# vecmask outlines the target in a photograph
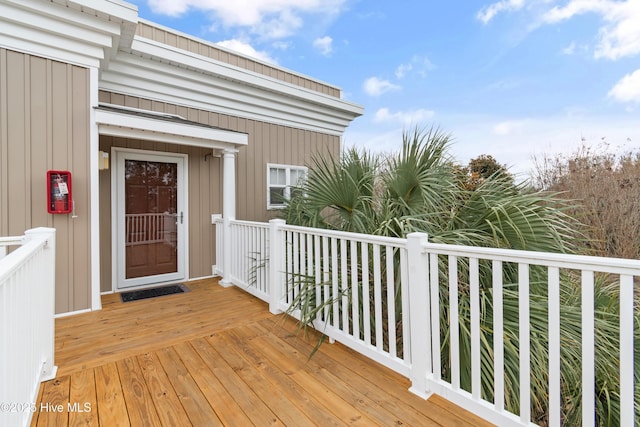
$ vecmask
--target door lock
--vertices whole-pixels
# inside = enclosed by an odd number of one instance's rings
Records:
[[[182,211],[178,214],[179,213],[172,214],[175,218],[176,216],[176,224],[178,223],[178,219],[180,224],[183,224],[183,213]]]

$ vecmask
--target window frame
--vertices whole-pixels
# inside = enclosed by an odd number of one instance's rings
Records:
[[[272,163],[267,163],[266,168],[266,184],[267,206],[267,210],[283,209],[286,204],[273,204],[271,200],[271,188],[283,188],[283,196],[285,200],[289,200],[291,195],[291,188],[297,184],[291,182],[291,171],[302,172],[304,180],[307,178],[308,172],[308,168],[305,166],[291,165]],[[271,171],[274,169],[285,169],[285,184],[271,184]]]

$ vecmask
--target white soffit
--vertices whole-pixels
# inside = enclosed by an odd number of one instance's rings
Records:
[[[267,76],[147,39],[135,36],[130,54],[121,51],[111,63],[108,70],[103,70],[99,88],[106,90],[241,117],[336,135],[341,135],[352,120],[363,114],[363,108],[354,103],[275,79]]]
[[[111,56],[113,48],[117,48],[120,43],[130,43],[137,24],[137,8],[127,3],[114,0],[97,1],[93,0],[55,0],[51,1],[33,0],[0,0],[0,46],[10,49],[83,66],[97,67]]]
[[[229,149],[248,144],[248,134],[217,128],[188,121],[177,116],[159,114],[151,111],[124,108],[119,106],[104,105],[96,108],[96,123],[98,124],[99,134],[127,138],[138,139],[183,145],[195,146],[214,149]]]

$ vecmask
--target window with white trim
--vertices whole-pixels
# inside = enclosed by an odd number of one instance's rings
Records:
[[[267,209],[279,209],[285,207],[285,201],[291,197],[292,190],[297,186],[302,184],[307,174],[307,167],[275,164],[267,164]]]

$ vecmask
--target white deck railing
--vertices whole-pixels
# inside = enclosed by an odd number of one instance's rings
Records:
[[[606,380],[618,385],[620,405],[620,426],[637,426],[635,395],[634,340],[636,327],[634,316],[634,278],[640,277],[640,261],[608,258],[434,244],[426,242],[426,235],[418,236],[422,250],[416,261],[423,265],[436,266],[440,263],[441,269],[431,267],[429,277],[419,281],[422,286],[428,286],[431,311],[431,349],[433,362],[441,360],[442,335],[439,318],[445,311],[451,313],[449,325],[450,339],[449,367],[434,363],[426,384],[426,388],[498,424],[529,425],[531,417],[531,381],[544,382],[548,390],[547,411],[549,426],[559,426],[564,423],[561,417],[562,401],[561,377],[566,367],[561,366],[561,345],[570,345],[570,338],[578,343],[577,353],[582,357],[574,361],[581,364],[581,407],[583,427],[596,425],[596,361],[595,354],[596,327],[595,297],[596,281],[604,279],[612,286],[617,286],[619,310],[619,336],[607,338],[619,342],[617,351],[604,357],[613,358],[619,365],[618,377]],[[517,323],[519,351],[518,391],[520,404],[519,413],[510,414],[504,406],[506,381],[505,370],[505,325],[507,321]],[[581,337],[561,337],[566,313],[561,312],[561,279],[570,277],[575,279],[574,285],[580,290]],[[463,323],[461,319],[463,310],[468,316],[466,327],[470,327],[471,388],[466,391],[461,389],[460,382],[461,371],[470,367],[461,366],[458,333]],[[517,277],[517,295],[508,302],[517,306],[517,319],[505,317],[507,303],[505,277],[506,268],[514,270]],[[531,357],[534,352],[533,343],[548,356],[548,378],[532,378]],[[534,330],[536,324],[531,321],[531,305],[546,300],[547,329],[544,333]],[[493,319],[481,319],[485,308],[481,306],[480,287],[489,285],[492,296]],[[494,399],[488,401],[483,398],[481,388],[481,375],[488,370],[494,376]],[[534,302],[530,290],[534,277],[544,277],[546,292]],[[481,365],[481,351],[488,349],[493,352],[493,369]],[[493,342],[483,342],[481,329],[492,323]],[[463,308],[457,296],[461,291],[469,294],[469,306]],[[444,299],[449,301],[448,307],[440,305],[442,288],[446,290]],[[483,283],[481,270],[490,276],[489,283]],[[442,368],[450,372],[449,379],[443,379]],[[541,336],[546,336],[547,342],[533,341]],[[442,264],[446,264],[448,273],[442,275]],[[607,420],[598,420],[606,425]]]
[[[28,425],[36,404],[36,399],[41,381],[55,377],[56,368],[54,364],[54,302],[55,270],[55,230],[48,228],[39,228],[26,231],[24,236],[0,239],[0,254],[6,254],[0,261],[0,426],[23,426]],[[6,255],[7,246],[19,246],[15,249]]]
[[[268,242],[269,224],[234,220],[229,221],[229,233],[232,244],[227,252],[224,251],[223,242],[224,225],[223,220],[219,218],[213,222],[216,226],[216,273],[223,275],[226,257],[230,271],[227,277],[231,283],[242,287],[248,292],[261,299],[268,301],[269,297],[268,281],[269,269],[268,255],[269,251]]]
[[[640,261],[435,244],[429,243],[426,234],[414,233],[405,240],[292,226],[275,219],[269,224],[217,219],[217,240],[231,228],[233,250],[218,254],[217,264],[221,266],[220,255],[227,258],[227,271],[220,271],[229,282],[251,289],[251,271],[257,259],[262,266],[267,260],[268,270],[260,279],[260,292],[251,292],[270,303],[271,312],[287,311],[299,318],[301,305],[313,308],[314,326],[331,338],[410,378],[413,392],[424,397],[436,393],[498,425],[532,425],[531,414],[532,380],[531,351],[542,351],[549,363],[545,378],[532,378],[549,391],[545,405],[549,426],[559,426],[564,422],[561,377],[566,367],[561,366],[561,347],[576,342],[580,369],[582,426],[596,425],[595,344],[596,340],[595,283],[604,278],[619,294],[619,335],[612,340],[619,344],[617,351],[606,356],[619,360],[618,376],[609,380],[616,383],[619,396],[620,426],[636,426],[636,371],[634,349],[635,332],[634,281],[640,274]],[[561,311],[561,281],[576,277],[580,293],[579,336],[569,341],[560,334],[568,315]],[[531,304],[545,303],[547,330],[540,333],[531,321]],[[516,374],[505,375],[505,345],[517,346],[519,357]],[[517,395],[519,410],[510,410],[505,404],[505,394],[510,390]],[[482,389],[481,378],[488,375],[494,379],[491,394]],[[546,289],[542,297],[530,293],[533,286]],[[539,342],[538,338],[545,333],[547,342]],[[483,358],[481,353],[489,351],[492,356]],[[507,277],[515,278],[513,283],[504,282]],[[462,377],[471,379],[463,385]]]
[[[125,214],[126,236],[126,245],[129,246],[154,243],[163,243],[176,245],[177,239],[177,234],[176,215],[167,213],[145,213],[141,214]]]

